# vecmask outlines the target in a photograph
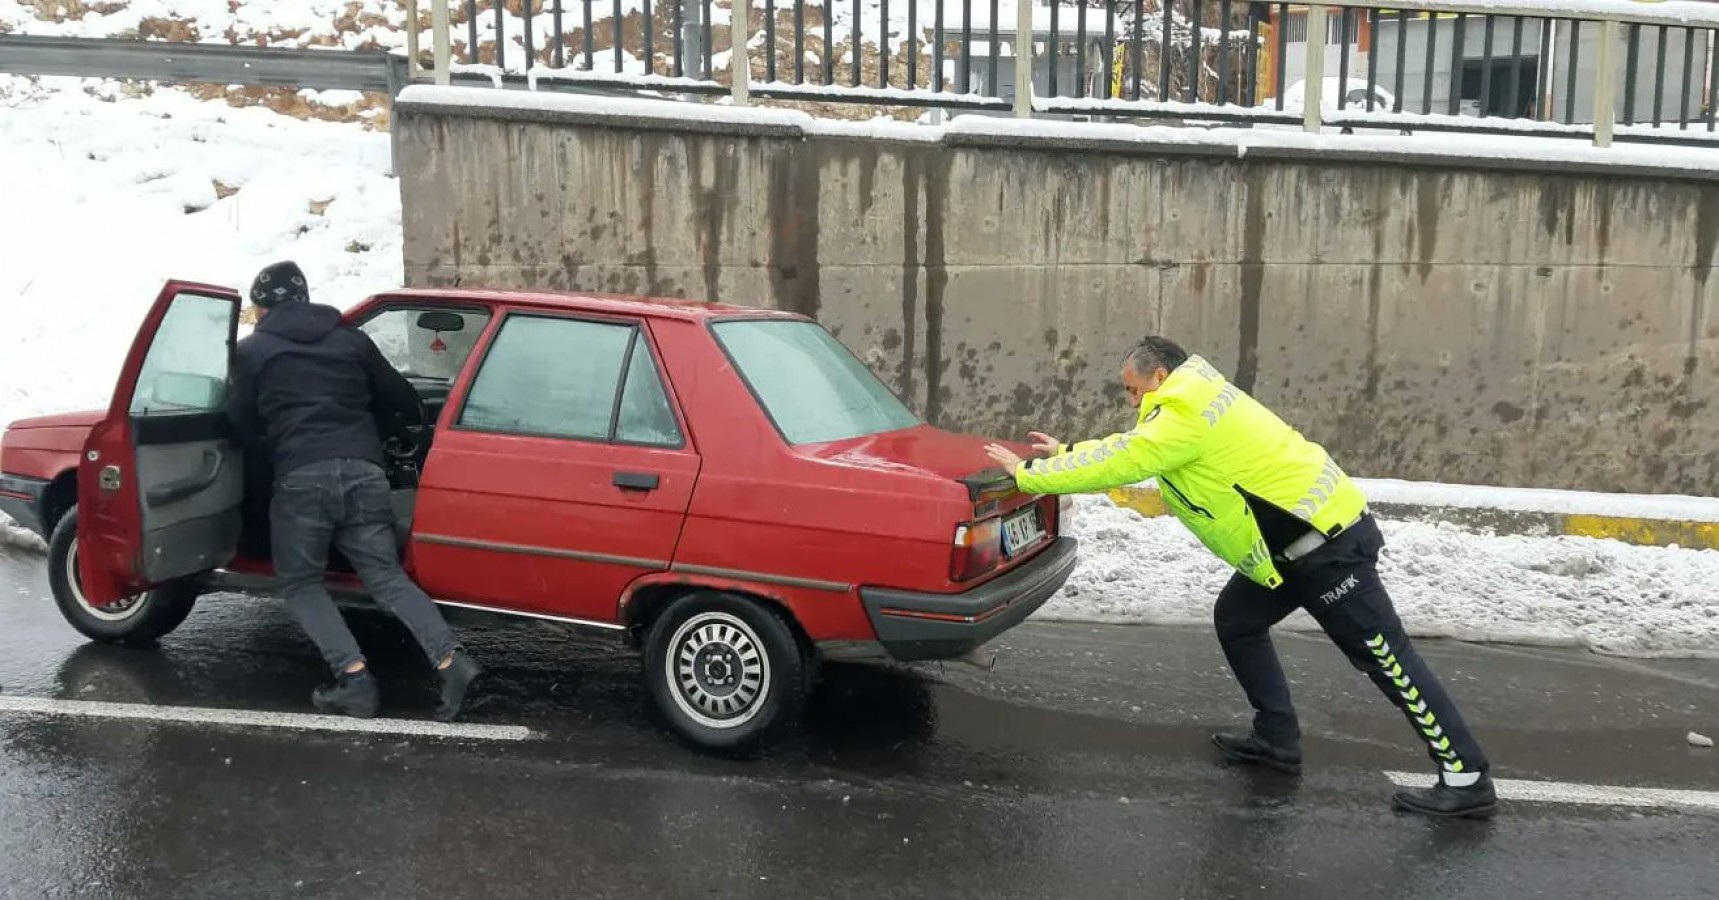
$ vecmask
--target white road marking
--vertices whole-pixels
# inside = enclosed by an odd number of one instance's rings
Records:
[[[1495,790],[1500,799],[1553,803],[1602,806],[1671,808],[1719,812],[1719,791],[1682,790],[1504,779],[1494,779]],[[1430,787],[1437,776],[1418,773],[1386,772],[1388,779],[1403,787]]]
[[[524,741],[536,736],[531,729],[521,726],[494,725],[383,718],[359,719],[343,716],[253,711],[233,709],[165,706],[0,695],[0,714],[11,713],[257,727],[506,741]]]

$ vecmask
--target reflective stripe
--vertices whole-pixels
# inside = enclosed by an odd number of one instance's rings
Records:
[[[1310,521],[1321,507],[1325,504],[1343,478],[1343,472],[1328,456],[1321,472],[1311,488],[1298,503],[1293,513],[1299,518]]]
[[[1232,385],[1226,384],[1212,400],[1201,414],[1209,426],[1215,426],[1221,417],[1240,397],[1239,391]]]
[[[1451,742],[1418,690],[1403,671],[1390,646],[1382,634],[1364,642],[1386,676],[1397,689],[1404,702],[1404,707],[1421,732],[1424,739],[1447,772],[1458,773],[1465,771],[1465,766],[1452,747]]]

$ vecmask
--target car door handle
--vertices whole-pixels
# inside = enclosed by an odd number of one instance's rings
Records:
[[[648,491],[655,490],[660,484],[659,475],[651,473],[616,472],[613,477],[613,484],[625,490],[635,490]]]

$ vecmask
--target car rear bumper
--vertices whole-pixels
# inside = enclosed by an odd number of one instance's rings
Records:
[[[935,594],[862,587],[861,598],[880,643],[890,656],[901,661],[939,660],[960,657],[1022,622],[1060,590],[1077,564],[1077,540],[1063,535],[1017,570],[961,594]]]
[[[41,502],[50,482],[7,474],[0,474],[0,511],[19,525],[45,538],[44,527],[41,514]]]

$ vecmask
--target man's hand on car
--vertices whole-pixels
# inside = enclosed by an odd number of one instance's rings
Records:
[[[985,449],[989,457],[1007,472],[1013,474],[1023,461],[1021,457],[1001,445],[995,444],[988,444]]]
[[[1046,455],[1055,455],[1061,451],[1062,443],[1059,439],[1045,433],[1033,431],[1027,435],[1035,452]]]

